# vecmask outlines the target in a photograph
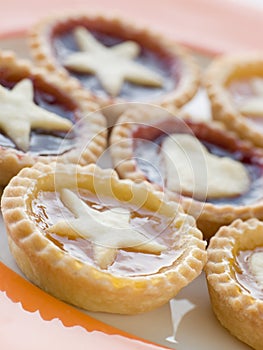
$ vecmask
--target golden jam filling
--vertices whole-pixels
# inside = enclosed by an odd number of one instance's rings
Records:
[[[262,261],[263,253],[263,247],[258,247],[252,250],[242,250],[238,252],[234,266],[235,276],[237,280],[241,287],[251,294],[251,296],[257,299],[263,299],[263,259]]]
[[[145,242],[154,242],[160,247],[165,247],[158,252],[150,252],[146,249],[135,249],[131,246],[126,248],[118,248],[117,253],[112,263],[103,270],[116,275],[125,276],[136,276],[154,274],[173,265],[183,252],[180,235],[176,230],[171,223],[173,218],[159,215],[141,208],[137,210],[124,203],[118,203],[117,200],[104,198],[103,201],[87,190],[81,189],[79,193],[74,192],[87,206],[101,213],[120,207],[130,211],[130,217],[129,224],[131,228],[136,230],[139,228],[140,234],[145,237]],[[94,247],[97,243],[83,236],[62,235],[52,232],[51,227],[64,220],[73,220],[76,216],[64,204],[59,193],[44,191],[39,191],[36,199],[32,201],[31,208],[31,217],[44,236],[48,239],[60,249],[69,254],[76,259],[94,266],[100,268],[94,258]],[[91,229],[88,222],[85,231]]]

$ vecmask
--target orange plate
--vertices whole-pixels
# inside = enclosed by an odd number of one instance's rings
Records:
[[[22,349],[31,350],[35,349],[42,350],[58,348],[65,350],[71,350],[74,345],[81,349],[90,349],[91,344],[93,349],[116,349],[160,350],[165,348],[157,345],[151,344],[123,332],[94,319],[72,307],[67,304],[60,301],[41,290],[17,274],[0,262],[0,303],[1,307],[0,316],[0,337],[1,349],[6,350],[13,350]]]

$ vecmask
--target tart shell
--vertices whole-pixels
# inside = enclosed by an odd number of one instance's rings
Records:
[[[44,19],[35,25],[29,33],[29,40],[32,56],[36,63],[50,71],[57,71],[60,75],[68,77],[69,79],[70,75],[64,67],[58,63],[55,57],[50,44],[50,40],[54,31],[63,30],[81,25],[90,29],[104,31],[109,34],[121,36],[126,40],[131,40],[136,41],[143,46],[144,42],[148,48],[179,60],[181,65],[181,76],[180,81],[176,88],[170,92],[165,94],[156,100],[145,101],[143,102],[157,104],[172,111],[188,102],[195,94],[199,86],[200,78],[200,71],[198,66],[194,59],[186,48],[182,47],[173,41],[153,31],[146,27],[131,22],[126,19],[115,16],[91,13],[83,14],[78,13],[61,16],[55,16]],[[96,97],[102,107],[111,106],[117,103],[124,103],[130,101],[125,101],[119,98],[106,98]],[[116,114],[120,111],[120,106],[116,109],[105,109],[105,113],[109,121],[114,120],[110,125],[116,120]],[[91,96],[91,92],[86,90],[87,94]],[[71,76],[75,83],[77,80]]]
[[[243,138],[249,140],[258,147],[263,147],[263,142],[262,133],[259,129],[250,126],[246,116],[242,115],[235,106],[230,96],[227,91],[227,86],[233,79],[254,77],[258,76],[263,78],[263,61],[262,54],[258,53],[245,53],[239,54],[225,55],[215,59],[214,60],[207,69],[204,76],[204,81],[211,104],[213,117],[216,120],[222,121],[228,129],[230,129],[237,133]]]
[[[210,241],[208,249],[208,261],[205,267],[207,282],[213,310],[220,323],[236,337],[256,350],[262,349],[263,338],[262,334],[263,320],[263,301],[255,298],[246,290],[241,286],[235,278],[233,271],[233,266],[236,254],[239,249],[253,249],[257,246],[262,246],[263,242],[263,223],[255,219],[251,219],[247,221],[237,220],[229,226],[222,227]]]
[[[77,131],[78,136],[75,147],[62,155],[46,156],[30,154],[13,148],[0,147],[0,164],[1,168],[0,177],[0,185],[3,186],[7,184],[11,178],[19,172],[22,168],[30,166],[39,161],[46,163],[54,161],[69,163],[78,163],[82,166],[96,161],[100,154],[104,151],[107,141],[106,122],[104,116],[98,111],[98,106],[95,102],[88,98],[86,94],[71,81],[67,81],[63,79],[58,75],[49,73],[42,69],[34,67],[30,62],[21,59],[17,59],[14,53],[6,51],[0,52],[0,70],[4,72],[6,78],[21,80],[27,78],[38,81],[49,87],[54,91],[72,101],[76,107],[76,112],[78,115],[78,122],[81,118],[86,129],[86,135],[82,135]]]
[[[157,130],[162,121],[169,124],[169,120],[178,124],[178,132],[185,132],[202,136],[208,133],[211,141],[219,139],[222,145],[237,147],[249,155],[262,158],[263,154],[261,149],[255,148],[250,142],[242,140],[234,133],[226,130],[223,125],[217,123],[205,122],[197,123],[187,119],[183,119],[181,112],[177,113],[177,119],[166,111],[160,108],[154,108],[151,106],[144,106],[140,105],[126,110],[120,117],[110,136],[110,148],[113,164],[121,178],[128,178],[138,182],[147,180],[146,174],[139,168],[134,157],[133,146],[133,133],[137,130],[138,126],[143,125]],[[203,232],[204,238],[208,239],[215,234],[222,225],[227,225],[238,218],[245,220],[254,217],[261,219],[263,218],[263,202],[261,200],[249,205],[233,206],[235,205],[215,205],[217,204],[197,200],[193,198],[181,195],[163,188],[156,184],[152,184],[156,189],[165,191],[166,195],[172,200],[179,201],[185,211],[196,218],[198,228]],[[169,127],[164,127],[165,132],[169,134]],[[144,137],[148,137],[146,130]]]
[[[126,314],[133,314],[148,311],[165,303],[176,295],[178,291],[200,274],[206,261],[206,243],[202,239],[202,234],[195,226],[194,218],[184,214],[177,204],[164,202],[161,193],[157,193],[146,184],[135,184],[130,181],[119,180],[116,174],[112,169],[102,170],[94,165],[83,167],[57,164],[46,165],[39,163],[31,168],[23,169],[17,176],[13,178],[5,190],[2,199],[2,209],[4,221],[7,229],[10,248],[19,266],[29,280],[58,298],[87,310]],[[149,275],[124,277],[110,273],[86,262],[77,259],[66,253],[44,236],[30,216],[30,208],[37,191],[41,189],[54,191],[63,188],[72,188],[79,186],[93,190],[96,186],[96,194],[113,193],[116,198],[121,201],[129,201],[140,206],[143,200],[143,207],[174,218],[173,224],[180,236],[182,254],[176,258],[172,266],[166,267],[155,273]]]

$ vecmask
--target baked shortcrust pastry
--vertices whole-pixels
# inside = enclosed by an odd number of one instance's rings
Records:
[[[121,178],[129,178],[135,181],[150,181],[157,189],[166,191],[172,199],[179,200],[185,210],[197,219],[197,224],[207,238],[214,234],[221,225],[229,224],[237,218],[247,219],[254,216],[262,220],[263,215],[263,204],[261,191],[263,178],[262,173],[262,150],[243,140],[234,134],[226,130],[220,125],[214,123],[196,122],[175,117],[162,109],[149,106],[134,106],[122,114],[112,132],[110,148],[114,166]]]
[[[0,52],[0,165],[1,169],[0,176],[0,185],[6,185],[12,176],[18,173],[21,168],[33,165],[36,161],[48,162],[56,160],[58,161],[78,163],[84,165],[95,161],[105,148],[106,144],[105,117],[97,111],[98,106],[85,95],[81,89],[71,82],[67,82],[55,74],[48,74],[44,70],[34,67],[27,61],[17,59],[12,52]]]
[[[146,28],[130,22],[123,18],[98,14],[72,14],[67,16],[57,16],[44,19],[31,30],[29,35],[32,55],[36,62],[51,71],[57,70],[64,76],[71,77],[80,82],[87,91],[98,98],[102,106],[108,106],[118,102],[141,102],[158,104],[171,109],[182,106],[196,93],[199,83],[199,68],[191,55],[186,50],[176,43]]]
[[[262,53],[244,53],[242,54],[232,54],[222,56],[214,60],[208,68],[204,78],[208,93],[211,101],[213,113],[213,117],[224,122],[228,128],[233,130],[238,133],[241,137],[249,140],[258,146],[263,146],[263,82],[263,57]]]
[[[165,303],[176,295],[178,291],[200,274],[206,261],[206,244],[200,231],[196,228],[194,219],[184,213],[178,204],[166,201],[161,192],[156,192],[146,183],[136,184],[129,180],[119,180],[113,169],[103,170],[94,165],[84,167],[54,163],[49,165],[39,163],[31,168],[24,169],[6,186],[2,199],[2,209],[4,221],[7,229],[10,249],[19,266],[29,280],[60,299],[88,310],[127,314],[139,313],[153,309]]]
[[[208,260],[205,269],[212,306],[215,314],[223,326],[229,330],[232,334],[253,348],[258,350],[262,350],[263,338],[262,330],[263,328],[263,265],[263,223],[254,218],[247,221],[236,220],[229,226],[222,227],[210,241],[208,249]]]

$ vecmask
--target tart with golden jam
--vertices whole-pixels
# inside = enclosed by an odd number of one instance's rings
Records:
[[[256,148],[251,144],[240,139],[235,135],[227,131],[220,125],[213,123],[196,122],[175,117],[164,110],[150,106],[135,106],[122,114],[112,132],[111,137],[111,153],[114,165],[121,178],[129,178],[135,181],[150,181],[157,189],[166,191],[172,199],[179,200],[185,210],[197,219],[197,224],[204,234],[205,238],[211,237],[218,229],[222,225],[231,223],[236,217],[246,219],[254,216],[263,219],[263,205],[261,189],[263,185],[262,150]]]
[[[245,53],[247,54],[225,55],[214,60],[208,68],[205,77],[205,82],[212,106],[214,119],[220,120],[226,124],[227,128],[232,129],[242,137],[248,139],[256,145],[262,147],[263,145],[263,82],[263,55],[259,53]]]
[[[157,104],[169,108],[179,107],[191,99],[196,92],[199,84],[199,67],[188,52],[177,44],[144,27],[131,23],[118,17],[92,14],[73,15],[49,18],[41,21],[30,31],[30,46],[33,57],[37,63],[51,71],[57,70],[64,76],[71,77],[80,82],[85,89],[97,97],[103,106],[108,106],[118,102],[144,102]]]
[[[0,185],[6,185],[12,176],[16,175],[22,167],[32,166],[36,161],[49,162],[55,160],[66,162],[72,162],[84,165],[95,162],[106,146],[105,117],[96,111],[97,105],[86,96],[81,89],[71,82],[67,82],[55,74],[48,74],[44,71],[34,67],[27,61],[17,59],[12,52],[0,52],[0,164],[1,168],[0,179]]]
[[[262,350],[263,336],[262,332],[263,326],[263,223],[256,219],[251,219],[247,221],[236,220],[229,226],[222,227],[210,241],[208,249],[208,261],[205,268],[209,292],[213,309],[217,317],[223,326],[229,330],[233,335],[253,348],[257,350]]]
[[[200,231],[196,228],[194,219],[184,213],[178,203],[166,201],[161,192],[156,192],[146,183],[136,184],[129,180],[120,180],[112,169],[101,169],[95,165],[89,165],[85,167],[53,163],[49,165],[39,163],[32,167],[24,169],[9,182],[2,197],[2,210],[11,251],[21,269],[27,278],[46,291],[65,301],[87,310],[126,314],[140,313],[160,306],[176,295],[178,291],[200,274],[206,261],[206,244]]]

